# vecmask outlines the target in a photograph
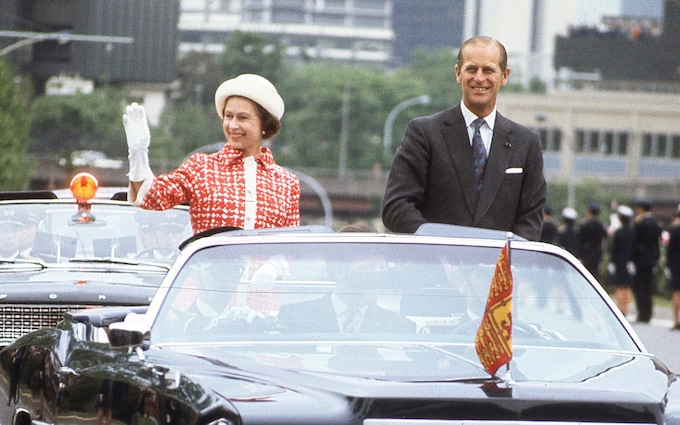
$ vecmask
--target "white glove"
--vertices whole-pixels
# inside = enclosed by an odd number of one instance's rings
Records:
[[[276,255],[271,257],[259,268],[253,273],[250,284],[251,285],[250,289],[256,291],[266,291],[272,288],[277,278],[282,278],[290,274],[290,265],[288,260],[284,257],[280,255]]]
[[[608,272],[610,275],[614,275],[616,270],[615,264],[610,262],[609,264],[608,262],[607,268]]]
[[[123,122],[125,130],[128,147],[128,154],[130,170],[128,174],[129,180],[135,182],[142,181],[151,176],[152,174],[149,164],[148,153],[148,149],[150,142],[150,133],[144,108],[136,103],[132,103],[126,107],[126,112],[123,116]]]
[[[628,262],[626,265],[627,269],[629,274],[634,276],[636,273],[636,268],[634,263],[632,262]]]
[[[250,289],[256,291],[265,291],[270,289],[274,287],[274,282],[278,275],[278,270],[275,264],[267,262],[254,272],[250,284],[251,285]]]

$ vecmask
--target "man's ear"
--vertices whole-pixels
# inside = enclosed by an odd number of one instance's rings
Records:
[[[510,68],[508,67],[506,67],[505,71],[502,73],[504,74],[502,78],[501,85],[501,86],[505,86],[507,84],[510,73]]]

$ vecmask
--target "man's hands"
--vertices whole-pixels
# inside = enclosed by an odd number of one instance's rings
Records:
[[[148,177],[152,176],[148,158],[148,149],[150,142],[150,133],[144,108],[136,103],[132,103],[126,107],[126,112],[123,116],[123,121],[128,147],[128,154],[130,169],[128,176],[130,181],[137,182],[143,181]]]

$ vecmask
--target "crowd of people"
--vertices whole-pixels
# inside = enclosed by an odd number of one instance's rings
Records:
[[[653,297],[657,289],[657,277],[661,268],[667,277],[673,305],[673,330],[680,330],[680,205],[670,226],[666,227],[652,214],[652,202],[639,198],[632,206],[622,205],[612,202],[611,213],[607,219],[601,219],[601,206],[596,203],[588,203],[586,210],[586,216],[579,221],[577,211],[571,207],[564,207],[558,220],[553,217],[553,210],[548,205],[544,209],[544,222],[540,240],[558,245],[575,255],[599,282],[605,283],[613,289],[615,302],[624,315],[629,315],[631,302],[635,302],[637,323],[649,323],[653,313]]]

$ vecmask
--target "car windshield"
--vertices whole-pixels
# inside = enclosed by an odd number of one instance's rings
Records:
[[[237,346],[261,345],[265,346],[319,344],[328,341],[352,343],[389,344],[472,344],[484,310],[500,248],[417,243],[280,243],[223,245],[199,250],[185,263],[169,288],[152,327],[151,342],[155,344],[210,344],[219,342]],[[624,351],[640,351],[598,290],[570,263],[557,255],[525,249],[512,249],[513,299],[513,343],[516,347],[529,346]]]
[[[48,202],[21,202],[0,204],[0,260],[5,263],[14,262],[18,264],[33,261],[56,263],[89,259],[146,260],[170,263],[178,252],[178,244],[191,235],[188,211],[179,208],[161,212],[141,210],[125,203],[109,202],[93,203],[88,211],[79,211],[75,202],[63,201]]]

